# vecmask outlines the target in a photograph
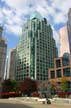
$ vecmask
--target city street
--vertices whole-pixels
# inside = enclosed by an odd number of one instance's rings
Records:
[[[49,104],[36,103],[32,102],[34,103],[30,102],[32,103],[26,102],[21,102],[23,103],[19,102],[15,101],[17,102],[14,101],[14,102],[10,100],[6,99],[5,101],[4,99],[2,100],[1,98],[0,103],[0,108],[71,108],[71,103],[70,105],[66,104],[61,104],[57,103],[59,104],[55,103],[48,105]]]
[[[34,108],[29,106],[23,104],[19,104],[11,103],[0,103],[0,108]]]

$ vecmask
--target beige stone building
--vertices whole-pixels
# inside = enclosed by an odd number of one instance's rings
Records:
[[[64,53],[66,52],[70,54],[70,49],[68,36],[67,27],[66,25],[65,27],[61,28],[59,32],[59,36],[60,48],[60,54],[59,55],[60,57],[63,56]]]
[[[70,7],[68,14],[68,18],[67,25],[65,27],[61,28],[59,32],[59,36],[60,48],[60,56],[63,56],[64,53],[68,53],[71,54],[71,9]]]

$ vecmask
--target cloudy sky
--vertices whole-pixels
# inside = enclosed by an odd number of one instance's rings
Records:
[[[71,8],[71,0],[0,0],[0,26],[1,24],[4,28],[3,36],[6,38],[8,46],[8,52],[9,50],[9,49],[15,47],[17,43],[22,30],[22,27],[27,20],[28,20],[30,16],[35,10],[39,12],[42,16],[47,18],[47,22],[48,20],[49,24],[51,24],[54,31],[54,37],[56,41],[58,47],[59,42],[58,39],[59,35],[58,34],[60,28],[65,26],[67,21],[67,16],[69,8]]]

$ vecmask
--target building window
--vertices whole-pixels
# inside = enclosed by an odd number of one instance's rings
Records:
[[[55,78],[55,73],[56,72],[52,71],[50,73],[51,78]]]
[[[60,60],[56,60],[56,68],[61,67],[61,65]]]
[[[60,78],[61,76],[61,70],[57,70],[56,73],[57,78]]]
[[[69,58],[63,58],[62,61],[63,66],[68,66],[69,64]]]
[[[64,76],[68,76],[67,77],[71,76],[70,73],[70,69],[68,68],[64,69],[63,70]]]

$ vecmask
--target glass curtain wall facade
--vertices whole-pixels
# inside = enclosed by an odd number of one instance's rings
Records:
[[[43,19],[39,13],[36,13],[30,17],[30,21],[29,19],[26,24],[24,26],[22,30],[22,34],[17,45],[16,52],[16,71],[15,76],[16,74],[16,80],[22,80],[27,77],[29,77],[36,80],[47,80],[48,78],[48,68],[49,68],[53,67],[54,63],[54,56],[55,58],[57,54],[56,51],[56,47],[55,40],[53,38],[53,32],[50,25],[48,25],[47,21],[44,17]]]

